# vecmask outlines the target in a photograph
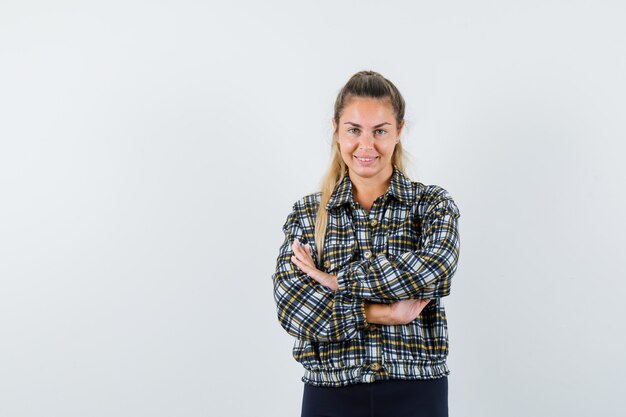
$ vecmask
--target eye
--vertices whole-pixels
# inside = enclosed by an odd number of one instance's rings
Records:
[[[382,135],[387,133],[386,131],[382,129],[377,129],[379,130],[376,130],[377,135],[379,131],[380,133],[381,131],[380,135]]]
[[[349,133],[357,133],[355,132],[359,130],[356,128],[350,128],[346,131]]]

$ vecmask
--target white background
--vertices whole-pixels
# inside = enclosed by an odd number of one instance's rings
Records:
[[[403,140],[413,158],[409,173],[414,180],[446,187],[460,208],[461,259],[447,303],[450,339],[450,416],[623,416],[626,368],[624,247],[626,103],[626,7],[622,1],[283,1],[214,2],[200,1],[1,1],[0,17],[0,415],[8,417],[59,416],[299,416],[303,370],[291,356],[292,338],[278,325],[270,280],[282,238],[281,227],[294,201],[316,189],[329,161],[332,108],[337,92],[353,73],[367,68],[380,72],[396,84],[407,101],[407,127]]]

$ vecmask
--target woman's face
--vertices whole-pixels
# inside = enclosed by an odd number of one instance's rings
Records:
[[[391,162],[392,156],[403,126],[397,126],[394,112],[390,102],[386,100],[358,97],[351,99],[345,107],[339,121],[339,125],[332,119],[333,125],[339,145],[342,158],[349,169],[351,178],[359,177],[366,181],[385,181],[391,176],[393,169]]]

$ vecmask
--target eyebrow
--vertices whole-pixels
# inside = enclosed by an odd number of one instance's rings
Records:
[[[391,125],[391,123],[386,122],[379,124],[373,127],[375,128],[378,128],[383,126],[387,124]],[[357,127],[361,128],[362,126],[358,124],[351,122],[346,122],[343,124],[350,124]]]

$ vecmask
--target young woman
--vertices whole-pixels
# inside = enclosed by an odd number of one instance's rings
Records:
[[[448,295],[459,256],[458,207],[443,187],[412,181],[406,176],[401,134],[404,124],[405,102],[395,85],[375,71],[362,71],[352,76],[337,96],[332,122],[334,129],[330,166],[321,184],[321,191],[304,197],[297,201],[283,226],[285,240],[280,248],[273,280],[279,323],[295,340],[293,356],[304,367],[302,416],[421,416],[436,417],[448,415],[447,355],[448,351],[447,320],[442,298]]]

